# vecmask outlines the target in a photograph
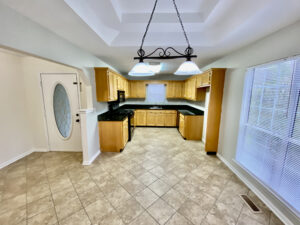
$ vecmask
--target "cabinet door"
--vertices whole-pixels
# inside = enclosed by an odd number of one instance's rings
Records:
[[[136,87],[137,85],[136,89],[137,87],[137,98],[145,98],[146,96],[146,89],[145,82],[141,81],[138,81]]]
[[[156,126],[165,126],[165,113],[161,112],[157,112],[155,118],[156,122]]]
[[[202,86],[202,75],[197,75],[196,78],[196,87],[198,87]]]
[[[123,121],[123,148],[125,146],[128,140],[128,119],[127,119]]]
[[[177,98],[182,98],[182,91],[183,87],[182,86],[182,82],[175,82],[174,89],[174,97]]]
[[[201,86],[209,86],[211,83],[211,78],[210,80],[211,76],[210,72],[207,72],[201,75],[202,76],[201,79]]]
[[[146,126],[146,111],[142,110],[137,110],[135,114],[136,118],[136,126]]]
[[[184,138],[185,136],[185,134],[184,129],[185,131],[184,125],[185,127],[184,121],[184,117],[181,113],[180,115],[179,124],[179,131]]]
[[[190,81],[190,99],[192,100],[196,100],[196,77],[193,77]]]
[[[114,73],[108,72],[109,92],[109,97],[108,95],[109,101],[113,101],[117,100],[117,79],[115,75],[113,74]]]
[[[176,94],[175,87],[175,82],[169,81],[167,84],[167,98],[175,98],[175,92]]]
[[[147,114],[147,126],[156,126],[156,112],[148,111]]]
[[[177,113],[167,113],[165,116],[165,126],[170,127],[174,127],[176,126],[177,118]]]
[[[133,98],[137,98],[137,91],[136,82],[134,81],[130,81],[130,97]]]

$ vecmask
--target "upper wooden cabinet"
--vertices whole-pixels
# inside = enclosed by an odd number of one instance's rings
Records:
[[[125,94],[128,98],[129,95],[128,80],[124,78],[124,77],[112,70],[108,68],[93,68],[95,69],[95,73],[96,89],[97,101],[102,102],[116,101],[117,99],[117,90],[121,90],[125,91]]]
[[[184,82],[185,81],[167,81],[166,86],[167,86],[166,93],[166,98],[183,98]]]
[[[146,98],[146,85],[145,81],[130,81],[130,93],[129,98]]]
[[[196,86],[197,88],[202,87],[207,87],[211,85],[211,80],[212,72],[214,71],[210,70],[207,70],[209,71],[206,71],[202,74],[196,76]]]

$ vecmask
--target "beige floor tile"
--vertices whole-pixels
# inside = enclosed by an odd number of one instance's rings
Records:
[[[163,180],[162,181],[171,186],[173,186],[179,182],[181,180],[175,176],[175,175],[171,173],[167,173],[159,179]]]
[[[236,224],[238,218],[240,213],[240,210],[236,210],[236,209],[222,203],[217,203],[210,211],[206,217],[206,219],[205,219],[209,224],[214,225],[224,224],[225,225],[232,225]]]
[[[157,177],[160,178],[165,175],[166,171],[161,167],[159,166],[157,166],[148,171]]]
[[[185,217],[178,213],[175,213],[171,218],[166,224],[167,225],[194,225],[189,221],[185,218]]]
[[[186,198],[183,194],[180,193],[173,189],[170,189],[169,191],[162,196],[163,201],[164,200],[171,206],[176,210],[178,210],[183,203],[185,202]]]
[[[0,214],[0,224],[7,225],[15,225],[20,223],[25,220],[26,220],[26,208],[27,207],[23,206],[22,207],[15,209],[11,211],[5,212],[7,213]]]
[[[152,184],[148,186],[153,192],[159,196],[161,196],[167,192],[171,187],[167,184],[159,179],[153,183]]]
[[[59,216],[60,224],[90,224],[90,219],[82,208],[86,209],[95,224],[120,225],[131,220],[130,225],[151,225],[158,224],[153,215],[160,219],[160,223],[177,224],[184,224],[188,221],[197,224],[202,220],[202,225],[225,224],[237,224],[283,225],[259,198],[252,192],[216,157],[205,155],[204,146],[201,142],[183,140],[176,128],[136,128],[133,140],[127,144],[122,154],[116,153],[102,153],[91,166],[81,166],[82,153],[60,152],[34,153],[0,170],[0,224],[16,224],[20,225],[43,224],[43,222],[55,223],[53,203],[55,207],[55,213]],[[247,194],[264,213],[253,215],[244,205],[238,194]],[[121,220],[120,215],[115,209],[127,203],[127,207],[123,207],[124,215],[129,214]],[[53,204],[47,197],[52,194]],[[134,214],[139,211],[143,211],[138,216]],[[28,213],[28,223],[24,218]],[[152,215],[148,214],[152,208]],[[133,206],[128,206],[131,201]]]
[[[101,188],[95,187],[91,188],[87,190],[84,192],[78,194],[80,200],[84,207],[85,207],[94,202],[98,200],[106,198],[104,196],[104,195],[100,189]]]
[[[50,186],[52,194],[53,193],[55,193],[67,188],[71,188],[73,186],[69,178],[68,177],[62,176],[62,177],[55,179],[53,180],[55,181],[50,182]]]
[[[154,175],[148,172],[144,172],[146,173],[140,174],[142,175],[138,177],[138,180],[142,182],[144,185],[148,186],[157,180],[158,178]]]
[[[91,225],[91,223],[89,219],[84,210],[81,210],[77,212],[66,218],[59,223],[61,225]]]
[[[81,182],[75,183],[74,182],[74,186],[75,188],[77,193],[85,192],[86,191],[91,188],[96,187],[96,183],[90,178],[88,178],[88,179],[80,181]]]
[[[113,211],[109,213],[105,216],[104,216],[102,221],[101,221],[100,225],[122,225],[124,224],[122,220],[118,214],[117,211],[113,210]]]
[[[130,173],[136,177],[138,177],[142,175],[144,173],[148,171],[145,169],[145,168],[138,164],[137,164],[129,170]]]
[[[256,220],[251,217],[248,216],[244,214],[241,214],[238,220],[237,225],[264,225],[260,223]]]
[[[105,216],[114,210],[108,201],[104,199],[101,199],[87,206],[85,209],[93,225],[94,224],[98,224],[102,221]]]
[[[56,204],[55,207],[56,213],[59,221],[61,221],[63,219],[68,217],[74,213],[82,209],[82,206],[80,201],[76,195],[76,198],[71,199],[73,200],[66,201],[60,204]]]
[[[61,192],[57,192],[52,195],[55,206],[56,205],[65,204],[63,203],[68,202],[76,198],[77,198],[77,194],[73,187],[71,187],[66,189],[59,191]]]
[[[149,213],[160,225],[165,224],[176,211],[164,201],[162,199],[158,199],[157,201],[150,206],[147,210]]]
[[[145,208],[147,208],[154,202],[159,198],[155,193],[148,188],[144,189],[144,190],[140,192],[135,195],[136,200]]]
[[[27,224],[30,225],[52,225],[57,224],[58,221],[57,220],[56,213],[54,209],[55,208],[50,208],[28,219]]]
[[[134,195],[139,192],[145,189],[146,187],[143,183],[136,179],[134,180],[123,185],[123,186],[128,192],[129,193],[132,195]]]
[[[244,206],[241,213],[241,217],[249,217],[255,220],[264,225],[269,225],[271,213],[270,211],[266,211],[261,209],[262,211],[262,213],[253,213],[248,206],[244,205]]]
[[[124,201],[125,201],[132,197],[131,196],[124,188],[120,186],[112,192],[106,193],[104,191],[104,194],[108,200],[113,206],[114,207],[118,207],[118,205]]]
[[[45,197],[35,201],[28,204],[27,205],[27,214],[28,218],[30,218],[35,215],[48,209],[50,209],[54,207],[53,201],[51,196],[46,196],[48,197]]]
[[[27,192],[27,203],[29,203],[39,199],[47,196],[51,194],[50,188],[48,183],[43,183],[41,184],[35,185],[28,189]]]
[[[144,211],[144,209],[134,198],[130,198],[130,199],[126,201],[121,203],[116,209],[116,210],[124,222],[125,223],[127,224],[134,220],[137,217]]]
[[[178,212],[185,217],[195,225],[200,225],[202,221],[206,215],[206,210],[204,211],[199,205],[189,199],[185,201],[179,209]]]
[[[122,185],[127,184],[125,183],[131,182],[136,179],[132,174],[127,171],[123,171],[122,173],[117,175],[116,177],[115,175],[116,180]]]
[[[22,206],[26,205],[26,194],[21,194],[23,195],[20,195],[10,199],[2,200],[0,206],[0,215],[4,213],[5,212],[12,211]]]
[[[158,223],[151,217],[147,211],[146,211],[140,215],[140,216],[130,223],[130,225],[158,225]]]

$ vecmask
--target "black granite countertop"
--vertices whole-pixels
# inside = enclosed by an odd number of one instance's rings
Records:
[[[176,110],[180,113],[184,115],[204,115],[204,111],[200,110],[188,105],[154,105],[134,104],[126,104],[122,106],[111,112],[109,111],[98,115],[98,121],[123,121],[128,116],[127,112],[129,111],[127,110],[145,109],[158,110]]]

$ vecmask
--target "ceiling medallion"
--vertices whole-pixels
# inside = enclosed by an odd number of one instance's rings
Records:
[[[136,64],[129,73],[129,75],[134,76],[150,76],[155,75],[155,72],[150,68],[149,64],[144,63],[144,59],[158,59],[162,60],[169,59],[184,58],[187,60],[180,65],[180,66],[174,74],[177,75],[192,75],[201,73],[201,71],[195,63],[191,61],[191,58],[195,58],[198,56],[193,54],[193,49],[190,45],[189,40],[185,31],[180,14],[177,7],[175,0],[172,0],[177,14],[178,19],[181,25],[184,36],[188,46],[183,53],[176,50],[175,48],[171,47],[164,48],[160,47],[151,52],[152,53],[147,54],[143,48],[144,42],[151,22],[157,5],[158,0],[156,0],[150,17],[144,34],[142,40],[141,46],[137,52],[138,57],[134,57],[134,60],[139,60],[139,63]]]

